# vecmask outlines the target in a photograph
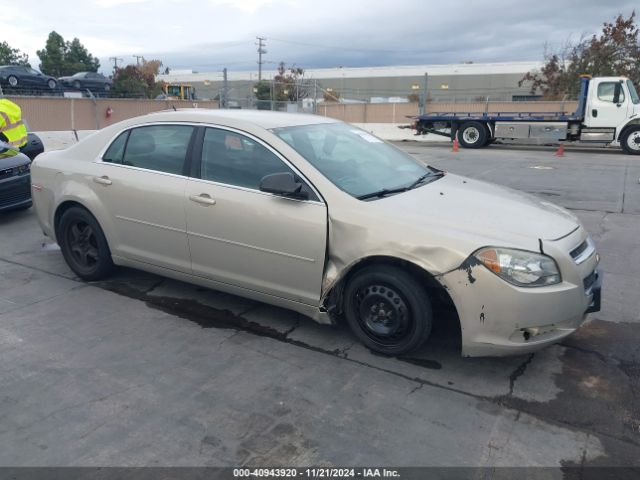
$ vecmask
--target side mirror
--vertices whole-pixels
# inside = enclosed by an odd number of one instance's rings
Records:
[[[308,199],[308,193],[302,190],[302,183],[296,181],[293,174],[290,172],[283,172],[266,175],[261,179],[259,187],[261,191],[278,195],[300,199]]]

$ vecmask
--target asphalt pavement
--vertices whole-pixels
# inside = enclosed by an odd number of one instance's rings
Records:
[[[454,153],[447,144],[404,142],[398,145],[422,160],[449,171],[527,191],[572,210],[592,233],[601,255],[604,276],[603,307],[584,327],[561,343],[524,357],[461,359],[455,317],[443,311],[425,348],[408,358],[386,358],[369,352],[342,326],[321,326],[293,312],[137,271],[122,268],[108,281],[87,284],[78,280],[67,267],[56,245],[41,234],[32,210],[0,215],[0,466],[287,466],[332,465],[509,467],[514,466],[578,467],[588,478],[589,466],[636,467],[617,471],[618,478],[638,476],[640,454],[640,158],[605,149],[569,149],[563,158],[553,156],[554,148],[498,146]],[[550,470],[549,478],[562,478],[561,470]]]

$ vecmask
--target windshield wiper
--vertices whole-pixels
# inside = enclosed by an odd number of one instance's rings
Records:
[[[431,171],[424,174],[410,184],[406,186],[389,189],[382,189],[355,197],[360,200],[363,200],[373,198],[381,198],[393,194],[405,192],[416,188],[426,180],[430,178],[434,180],[445,175],[445,172],[429,167]]]
[[[392,194],[401,193],[409,190],[409,187],[404,186],[404,187],[395,188],[391,189],[382,189],[369,193],[357,196],[356,199],[363,200],[373,198],[381,198]]]

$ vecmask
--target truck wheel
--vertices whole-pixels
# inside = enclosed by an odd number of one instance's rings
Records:
[[[628,154],[636,155],[640,155],[640,125],[636,125],[629,128],[625,131],[620,140],[620,143],[624,151]]]
[[[488,131],[484,124],[474,121],[463,123],[458,130],[457,135],[458,140],[461,145],[466,148],[480,148],[486,146],[488,135]]]
[[[405,354],[420,347],[429,337],[432,324],[432,311],[429,299],[423,285],[406,272],[396,267],[380,265],[365,268],[356,273],[346,286],[344,293],[344,310],[347,321],[352,331],[365,346],[374,351],[391,356]]]

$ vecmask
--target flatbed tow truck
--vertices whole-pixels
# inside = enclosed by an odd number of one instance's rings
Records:
[[[592,77],[584,75],[581,79],[581,85],[577,108],[574,113],[554,112],[437,112],[411,117],[414,121],[410,127],[416,131],[416,135],[434,134],[449,137],[452,141],[457,138],[461,146],[467,148],[482,148],[496,141],[514,141],[518,143],[541,144],[571,143],[621,146],[624,151],[629,154],[640,155],[640,99],[632,81],[624,77]]]

